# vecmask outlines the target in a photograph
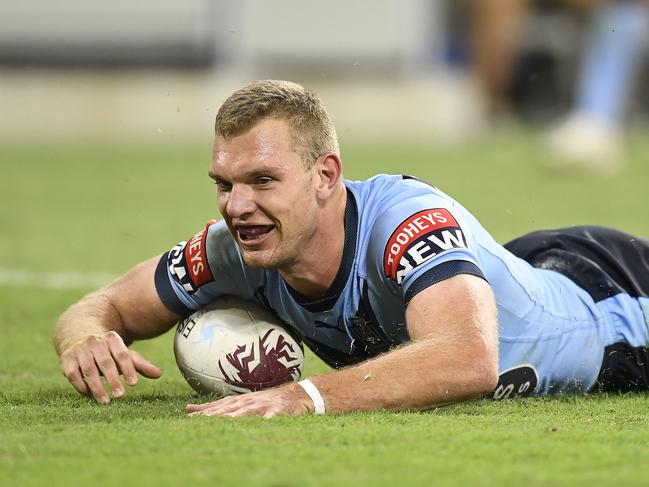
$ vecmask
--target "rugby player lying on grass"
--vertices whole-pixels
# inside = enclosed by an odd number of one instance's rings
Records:
[[[154,337],[168,331],[177,321],[222,295],[235,295],[269,307],[324,361],[338,370],[270,389],[187,407],[190,413],[233,416],[342,412],[375,409],[427,409],[492,393],[497,397],[588,391],[648,389],[649,241],[601,227],[581,227],[532,233],[501,247],[463,206],[436,188],[411,177],[380,175],[363,182],[344,181],[335,130],[319,98],[298,85],[281,81],[259,81],[236,91],[222,106],[216,118],[216,135],[209,175],[215,182],[222,221],[210,223],[188,243],[182,242],[167,253],[137,265],[122,278],[73,305],[60,317],[54,340],[65,376],[79,392],[104,403],[124,395],[120,374],[128,385],[136,385],[137,373],[154,378],[160,375],[159,369],[126,346],[134,340]]]

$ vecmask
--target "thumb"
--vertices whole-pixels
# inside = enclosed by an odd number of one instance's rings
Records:
[[[148,378],[156,379],[161,376],[162,372],[159,368],[152,363],[145,359],[137,352],[133,350],[129,350],[135,369],[142,375]]]

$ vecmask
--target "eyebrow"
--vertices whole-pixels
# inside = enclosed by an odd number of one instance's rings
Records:
[[[254,177],[269,174],[286,174],[288,171],[279,168],[275,166],[262,166],[240,175],[243,179],[254,178]],[[212,179],[223,179],[215,173],[210,169],[208,171],[208,176]]]

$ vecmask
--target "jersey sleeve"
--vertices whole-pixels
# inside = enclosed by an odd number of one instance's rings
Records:
[[[189,240],[180,242],[169,251],[161,256],[155,274],[155,287],[160,298],[167,308],[179,315],[186,316],[223,295],[233,295],[248,299],[254,295],[255,283],[261,276],[246,267],[225,223],[211,220],[206,226]]]
[[[462,211],[449,199],[431,192],[408,199],[390,207],[377,216],[372,232],[370,248],[383,279],[400,294],[407,303],[417,294],[433,284],[460,274],[471,274],[485,279],[484,273],[475,253],[476,246],[469,223],[463,218]]]

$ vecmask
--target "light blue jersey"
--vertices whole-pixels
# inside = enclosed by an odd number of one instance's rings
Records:
[[[233,295],[256,301],[273,310],[316,354],[333,367],[357,363],[409,341],[405,318],[406,304],[419,292],[440,281],[458,274],[471,274],[485,279],[492,286],[498,310],[500,383],[495,397],[588,390],[597,382],[607,345],[623,341],[635,347],[649,344],[647,300],[623,293],[596,302],[587,291],[560,272],[534,267],[498,244],[465,208],[438,189],[415,179],[401,176],[380,175],[363,182],[345,181],[347,196],[344,252],[338,273],[326,295],[317,301],[309,301],[288,286],[276,270],[256,269],[246,266],[224,221],[211,222],[190,241],[180,243],[161,259],[156,275],[156,287],[163,302],[176,313],[186,315],[223,295]]]

